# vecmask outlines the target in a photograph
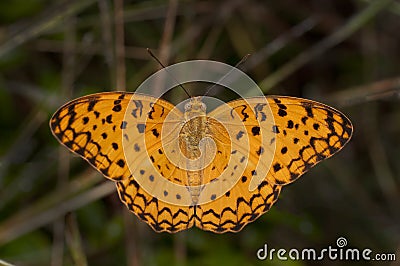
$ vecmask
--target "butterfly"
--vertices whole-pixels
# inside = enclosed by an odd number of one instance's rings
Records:
[[[277,200],[283,186],[293,182],[315,165],[341,150],[351,137],[353,129],[351,122],[344,114],[327,105],[306,99],[283,96],[273,96],[242,98],[221,105],[208,113],[204,97],[192,97],[188,99],[183,110],[162,99],[143,94],[124,92],[103,92],[78,98],[67,103],[55,112],[50,121],[50,126],[53,134],[59,142],[84,159],[107,178],[115,182],[121,201],[140,219],[148,224],[154,231],[174,233],[195,226],[201,229],[218,233],[237,232],[269,210]]]

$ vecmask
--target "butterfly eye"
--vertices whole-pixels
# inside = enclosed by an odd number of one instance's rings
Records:
[[[191,103],[186,103],[184,108],[186,112],[187,111],[189,110],[193,108],[192,107]]]

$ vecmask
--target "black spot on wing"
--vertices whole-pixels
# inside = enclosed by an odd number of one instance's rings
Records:
[[[145,124],[137,124],[137,128],[139,133],[144,133],[145,129]]]
[[[292,129],[294,126],[294,124],[292,120],[289,120],[287,126],[288,129]]]
[[[89,112],[93,111],[94,107],[98,102],[98,96],[93,96],[89,98],[88,111]]]
[[[121,102],[120,98],[119,100],[115,100],[114,103],[114,107],[111,109],[115,112],[120,112],[122,109]]]
[[[135,118],[141,117],[142,116],[143,106],[142,102],[139,100],[132,100],[133,104],[135,105],[133,109],[132,110],[131,115]]]
[[[134,150],[137,152],[141,151],[140,150],[140,148],[138,144],[136,142],[134,145]]]
[[[278,104],[282,103],[281,102],[278,98],[273,98],[274,102]]]
[[[252,127],[251,131],[252,131],[253,136],[260,135],[260,127],[259,126],[256,126]]]
[[[159,133],[157,130],[158,129],[153,129],[151,130],[153,135],[157,138],[158,138],[160,134]]]
[[[278,163],[276,163],[273,165],[273,169],[275,173],[282,169],[282,166]]]
[[[239,131],[236,136],[236,139],[239,140],[241,139],[239,138],[242,138],[245,132],[241,131]]]
[[[125,165],[125,161],[123,159],[119,159],[117,162],[117,165],[121,167],[122,169]]]
[[[280,109],[278,111],[278,115],[281,117],[285,117],[287,114],[286,110]]]
[[[234,112],[236,108],[241,108],[243,109],[239,112],[242,114],[243,118],[242,117],[242,122],[245,122],[249,117],[250,116],[246,113],[247,105],[240,105],[242,106],[238,106],[232,109],[231,112],[231,117],[234,118],[236,117],[233,115],[233,111]]]
[[[315,117],[314,116],[311,103],[307,102],[303,102],[301,103],[305,110],[307,114],[307,117],[311,118]]]
[[[264,108],[267,104],[258,104],[256,105],[255,105],[254,109],[256,117],[257,120],[261,121],[261,122],[266,120],[267,118],[267,116],[263,110]]]
[[[112,148],[115,150],[119,149],[118,148],[118,144],[114,142],[113,144],[112,142]]]
[[[277,134],[280,133],[278,126],[274,125],[272,127],[272,132]]]
[[[122,121],[120,127],[122,129],[126,129],[127,123],[126,121]]]
[[[264,148],[260,146],[258,150],[256,152],[257,155],[259,156],[264,153]]]
[[[112,124],[112,115],[111,114],[107,116],[105,120],[108,124]]]

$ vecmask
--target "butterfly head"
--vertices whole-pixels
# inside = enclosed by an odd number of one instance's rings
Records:
[[[193,118],[201,116],[204,117],[206,116],[206,106],[202,101],[202,97],[193,97],[185,104],[184,108],[185,118],[187,120],[189,120]]]
[[[204,113],[206,113],[206,105],[202,102],[201,97],[192,97],[189,102],[186,103],[184,108],[186,112]]]

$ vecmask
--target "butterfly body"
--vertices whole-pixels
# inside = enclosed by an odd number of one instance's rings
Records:
[[[86,160],[106,177],[115,181],[121,200],[129,209],[156,231],[174,233],[194,226],[217,233],[238,232],[247,224],[254,221],[269,209],[276,201],[283,187],[294,181],[318,163],[338,152],[351,139],[352,127],[350,120],[333,108],[311,100],[282,96],[257,97],[235,100],[220,106],[208,113],[201,98],[193,97],[183,112],[167,101],[142,94],[121,92],[110,92],[85,96],[74,100],[61,107],[50,120],[50,127],[55,137],[66,147]]]
[[[186,166],[187,170],[187,180],[188,186],[192,199],[192,205],[196,205],[201,191],[201,187],[203,183],[204,167],[204,160],[200,158],[202,152],[200,149],[200,143],[206,136],[208,130],[207,126],[206,105],[202,102],[200,97],[193,97],[185,106],[183,126],[179,135],[179,140],[181,151],[188,162]],[[193,170],[189,169],[194,166],[188,163],[191,160],[196,160],[194,168],[200,170]]]

